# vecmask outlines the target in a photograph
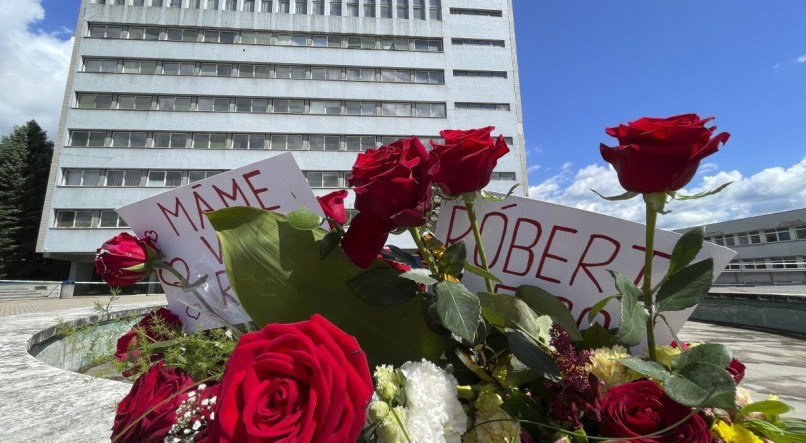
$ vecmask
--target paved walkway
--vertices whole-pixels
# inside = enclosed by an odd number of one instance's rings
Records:
[[[93,307],[96,301],[106,306],[109,302],[110,296],[79,296],[67,299],[49,298],[24,299],[6,300],[0,300],[0,318],[24,314],[42,312],[50,312],[68,309],[77,308]],[[111,306],[116,306],[127,304],[149,302],[157,302],[166,303],[165,295],[124,295],[113,302]]]

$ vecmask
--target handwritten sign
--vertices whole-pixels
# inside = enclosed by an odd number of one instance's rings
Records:
[[[568,307],[583,329],[589,326],[587,315],[591,307],[604,298],[617,293],[608,270],[616,270],[638,284],[643,280],[644,271],[645,231],[643,225],[600,214],[526,198],[512,196],[501,202],[494,202],[480,199],[476,204],[477,216],[485,249],[491,270],[503,282],[496,286],[496,292],[513,293],[518,286],[525,284],[539,286],[561,299]],[[470,255],[468,259],[480,266],[479,256],[463,202],[452,201],[441,206],[436,236],[447,245],[464,240]],[[652,282],[659,282],[668,270],[670,255],[680,235],[669,231],[656,230]],[[715,278],[735,255],[735,251],[706,242],[695,261],[713,258]],[[619,301],[612,300],[594,320],[608,328],[617,326],[620,319]],[[675,332],[681,328],[694,308],[672,312],[665,315]],[[466,272],[463,282],[470,290],[483,291],[485,287],[482,278]],[[665,344],[671,342],[672,337],[668,327],[662,323],[656,326],[657,343]]]
[[[220,209],[237,206],[249,206],[286,214],[303,206],[321,215],[321,209],[305,178],[296,163],[291,153],[286,153],[205,179],[146,199],[117,210],[138,237],[151,239],[161,251],[167,261],[188,281],[193,282],[206,277],[205,283],[192,291],[186,292],[179,288],[178,280],[170,272],[160,269],[157,274],[165,291],[171,310],[182,318],[186,331],[196,331],[200,327],[207,329],[221,324],[222,320],[234,324],[245,322],[250,319],[238,302],[228,282],[220,241],[204,214]]]

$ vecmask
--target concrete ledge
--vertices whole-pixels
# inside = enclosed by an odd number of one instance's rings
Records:
[[[691,318],[693,320],[760,329],[769,331],[806,336],[806,296],[793,292],[766,293],[752,288],[720,288],[720,292],[713,292],[698,305]]]
[[[50,366],[29,354],[29,346],[36,341],[35,336],[42,338],[47,336],[47,331],[55,326],[59,319],[70,322],[98,315],[91,307],[61,311],[27,314],[3,318],[0,324],[0,400],[0,441],[75,442],[108,442],[117,402],[128,393],[130,385],[120,382],[96,378]],[[144,303],[114,306],[111,311],[118,312],[164,305],[162,300]]]

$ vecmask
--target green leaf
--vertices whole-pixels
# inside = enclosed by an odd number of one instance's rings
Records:
[[[649,314],[641,299],[643,295],[640,289],[622,275],[613,271],[609,271],[615,280],[615,285],[617,289],[622,296],[621,301],[621,319],[616,339],[623,344],[630,346],[634,346],[640,343],[645,333],[646,324]]]
[[[667,273],[667,277],[689,265],[700,251],[703,245],[704,231],[704,227],[699,227],[690,230],[683,235],[677,242],[673,250],[670,261],[670,267]]]
[[[558,298],[547,291],[536,286],[522,285],[516,289],[516,297],[522,300],[538,315],[548,315],[556,323],[563,327],[569,334],[574,341],[581,341],[582,339],[577,323],[573,316],[564,303]]]
[[[478,294],[482,307],[482,314],[489,323],[502,329],[508,328],[522,330],[534,340],[547,346],[550,341],[550,330],[553,322],[549,316],[539,316],[523,301],[515,297],[503,294],[494,294],[483,292]]]
[[[662,364],[657,362],[649,361],[636,357],[631,357],[618,360],[623,364],[623,365],[639,373],[660,381],[665,381],[673,374]]]
[[[516,183],[518,184],[513,185],[509,190],[503,197],[495,195],[485,190],[481,190],[481,194],[484,199],[497,202],[503,201],[510,197],[514,192],[520,185],[520,183]]]
[[[736,386],[732,376],[723,368],[711,363],[697,362],[689,365],[667,378],[664,383],[664,390],[669,397],[682,405],[694,407],[714,407],[729,410],[736,410],[735,396]]]
[[[688,266],[673,274],[662,284],[657,294],[658,312],[670,311],[678,311],[696,305],[708,295],[713,279],[713,260],[709,258]]]
[[[319,255],[321,260],[325,260],[333,251],[333,250],[339,246],[342,238],[342,233],[338,231],[331,231],[326,234],[322,239],[319,245]]]
[[[439,282],[438,280],[432,277],[429,270],[425,269],[411,269],[413,270],[400,274],[400,277],[410,280],[414,282],[430,286],[435,284]]]
[[[357,298],[346,282],[366,271],[353,264],[340,248],[336,248],[324,261],[319,258],[318,243],[325,235],[323,230],[303,231],[292,228],[282,215],[254,208],[234,207],[210,213],[208,217],[220,238],[229,281],[241,304],[259,328],[271,323],[286,323],[307,320],[314,314],[320,314],[357,339],[368,358],[371,367],[380,364],[398,364],[424,358],[435,360],[447,349],[449,343],[430,330],[424,321],[422,300],[418,297],[402,305],[384,308],[371,305]],[[373,269],[387,266],[377,262]]]
[[[481,306],[477,296],[459,283],[445,281],[436,284],[434,288],[436,295],[436,309],[440,320],[445,328],[468,342],[473,343],[481,316]]]
[[[724,184],[713,190],[700,193],[692,195],[681,195],[678,193],[675,194],[673,198],[679,201],[692,200],[697,199],[716,194],[720,192],[728,186],[734,182],[728,182]]]
[[[140,272],[145,271],[146,267],[146,263],[140,263],[129,267],[123,268],[121,269],[124,271],[136,272]]]
[[[605,196],[593,189],[590,190],[596,194],[596,195],[606,200],[611,201],[615,201],[628,200],[636,197],[640,193],[628,191],[623,194],[615,196]]]
[[[460,276],[464,268],[464,264],[467,256],[467,252],[464,240],[453,244],[448,247],[439,259],[438,266],[442,273],[456,277]]]
[[[389,267],[380,267],[382,268],[372,269],[366,271],[347,282],[348,286],[352,289],[358,297],[368,303],[378,306],[394,306],[406,303],[416,296],[418,291],[418,287],[416,283],[410,280],[400,278],[401,274],[399,270]]]
[[[740,424],[758,434],[766,437],[770,440],[776,443],[806,443],[806,421],[798,419],[785,418],[781,417],[775,424],[762,420],[742,420]]]
[[[612,299],[619,297],[616,295],[610,296],[603,299],[596,303],[590,310],[587,315],[588,321],[592,324],[594,319],[605,307]]]
[[[506,377],[503,384],[507,387],[514,387],[521,386],[536,380],[539,377],[522,362],[516,357],[512,355],[507,363],[507,368]]]
[[[292,212],[288,214],[286,219],[290,226],[300,230],[313,230],[318,228],[323,223],[324,219],[318,215],[304,208]]]
[[[789,412],[793,409],[788,405],[782,402],[775,400],[766,400],[757,402],[746,405],[739,411],[744,414],[749,414],[754,412],[758,412],[767,415],[781,415]]]
[[[592,326],[581,331],[581,333],[583,340],[583,346],[588,349],[594,349],[606,347],[611,347],[618,344],[618,342],[612,334],[599,323],[594,323]]]
[[[710,363],[720,367],[725,368],[729,365],[733,358],[733,353],[729,348],[723,345],[714,343],[707,343],[697,346],[691,347],[686,351],[676,356],[671,362],[673,370],[679,370],[691,364],[698,362]]]
[[[558,365],[554,359],[550,356],[530,337],[523,332],[515,329],[507,329],[505,333],[507,337],[510,348],[515,357],[528,367],[535,375],[557,382],[561,382],[561,378]]]
[[[464,265],[464,269],[474,274],[487,279],[497,282],[501,283],[500,279],[490,272],[487,271],[480,267],[475,266],[469,262],[465,261]]]

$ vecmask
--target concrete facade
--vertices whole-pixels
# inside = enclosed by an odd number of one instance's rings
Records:
[[[482,5],[466,0],[304,0],[300,1],[130,0],[82,0],[77,31],[37,248],[48,257],[73,261],[70,279],[85,281],[94,278],[89,263],[96,248],[126,225],[114,214],[114,209],[210,174],[234,168],[291,150],[318,195],[346,186],[345,179],[359,151],[408,135],[437,140],[440,129],[493,126],[509,140],[511,153],[500,160],[489,189],[504,192],[517,182],[527,189],[524,141],[511,0],[489,0]]]
[[[734,249],[738,254],[716,281],[717,284],[732,285],[763,285],[806,284],[806,208],[716,223],[705,226],[705,240]],[[682,233],[695,227],[677,230]]]

